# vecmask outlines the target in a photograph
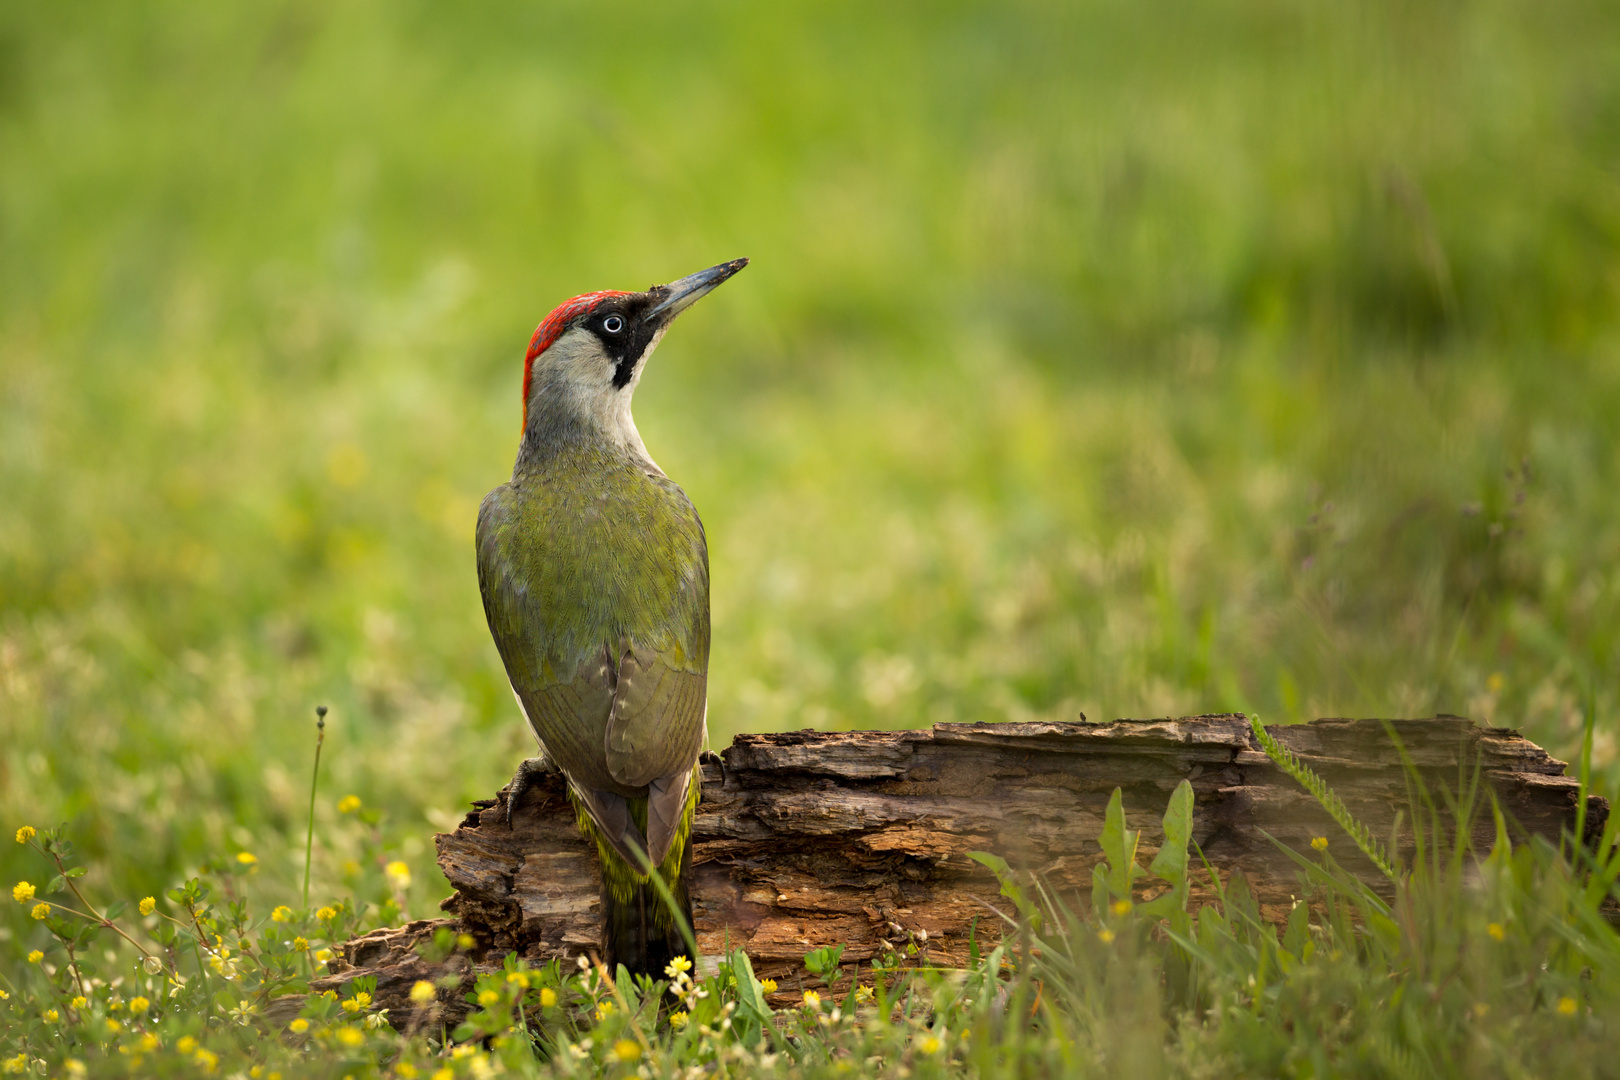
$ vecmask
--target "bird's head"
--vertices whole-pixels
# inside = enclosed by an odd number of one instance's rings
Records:
[[[630,400],[645,363],[677,315],[747,265],[747,258],[739,258],[641,292],[603,291],[581,295],[559,305],[538,325],[527,352],[523,379],[525,435],[566,437],[579,433],[613,439],[630,438],[639,443],[630,414]]]

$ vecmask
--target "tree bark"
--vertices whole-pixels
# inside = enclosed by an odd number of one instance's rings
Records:
[[[1145,867],[1157,850],[1167,797],[1183,778],[1195,792],[1193,839],[1222,882],[1241,870],[1267,919],[1281,924],[1301,890],[1297,867],[1268,837],[1310,856],[1312,838],[1324,837],[1335,860],[1387,896],[1394,889],[1311,797],[1261,751],[1243,715],[1225,714],[1174,719],[1081,723],[940,724],[929,730],[746,734],[703,766],[703,791],[695,822],[691,891],[699,948],[704,957],[744,947],[760,976],[778,979],[780,1005],[814,984],[801,963],[806,951],[841,944],[846,967],[916,944],[918,959],[943,967],[966,964],[970,933],[985,947],[999,938],[1007,905],[995,877],[966,853],[987,850],[1038,874],[1052,892],[1085,907],[1107,801],[1120,786],[1129,827],[1142,830],[1137,860]],[[408,991],[415,980],[444,974],[416,955],[416,945],[444,926],[476,942],[454,961],[471,970],[492,970],[512,951],[534,963],[593,954],[599,947],[599,875],[595,851],[578,832],[561,777],[538,779],[505,825],[505,790],[477,803],[454,833],[437,835],[438,862],[456,892],[441,905],[451,918],[374,932],[347,944],[322,988],[361,975],[377,975],[376,1003],[409,1015]],[[1481,781],[1466,828],[1481,851],[1495,838],[1491,797],[1501,806],[1516,840],[1538,835],[1554,842],[1576,826],[1579,785],[1560,762],[1514,732],[1444,717],[1396,721],[1329,719],[1269,730],[1337,791],[1352,814],[1409,863],[1416,819],[1446,843],[1456,827],[1448,798]],[[1594,843],[1609,813],[1606,799],[1588,797],[1584,838]],[[1207,873],[1197,873],[1191,895],[1194,908],[1213,898]],[[466,1010],[459,993],[440,996],[451,1015]]]

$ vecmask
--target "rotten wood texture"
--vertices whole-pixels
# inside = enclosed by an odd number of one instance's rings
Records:
[[[739,736],[721,757],[704,764],[702,797],[694,828],[692,899],[700,950],[708,957],[741,945],[760,976],[778,979],[782,1004],[810,984],[801,957],[821,945],[842,944],[847,965],[916,943],[926,961],[946,966],[965,964],[970,927],[983,943],[999,937],[999,884],[968,852],[995,852],[1084,904],[1109,794],[1120,786],[1130,828],[1143,830],[1138,860],[1145,866],[1157,849],[1166,799],[1183,778],[1195,789],[1194,840],[1223,879],[1241,869],[1267,918],[1281,923],[1300,889],[1297,869],[1265,834],[1301,852],[1324,835],[1334,857],[1377,889],[1389,886],[1312,799],[1261,752],[1243,715],[1225,714],[1174,719],[1081,723],[940,724],[930,730],[784,733]],[[491,971],[512,951],[535,963],[597,952],[600,880],[594,849],[581,837],[559,776],[536,781],[505,825],[505,790],[475,806],[455,832],[437,835],[438,861],[456,892],[441,905],[452,918],[376,932],[348,943],[327,986],[367,973],[378,976],[377,1002],[407,1016],[410,985],[434,974],[414,946],[445,925],[476,940],[464,962]],[[1270,730],[1336,790],[1353,814],[1384,839],[1413,818],[1414,777],[1431,794],[1449,836],[1448,800],[1479,772],[1519,834],[1553,839],[1575,825],[1578,784],[1559,762],[1512,730],[1478,727],[1458,717],[1399,721],[1329,719]],[[1481,850],[1495,837],[1487,797],[1468,826]],[[1605,799],[1589,799],[1585,829],[1595,839],[1609,811]],[[459,992],[440,996],[449,1012],[464,1011]],[[1194,888],[1194,906],[1212,898],[1205,881]],[[1413,838],[1408,827],[1395,844],[1407,855]]]

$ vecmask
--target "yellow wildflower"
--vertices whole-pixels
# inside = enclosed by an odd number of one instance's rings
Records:
[[[129,1010],[132,1014],[139,1014],[145,1012],[150,1006],[150,1002],[145,996],[137,996],[130,999],[128,1004]]]
[[[1572,1016],[1577,1012],[1578,1005],[1574,998],[1567,996],[1562,996],[1557,1003],[1557,1010],[1561,1015]]]
[[[3,989],[0,989],[0,1001],[9,1000],[10,994]]]
[[[316,911],[316,918],[323,921],[329,921],[336,918],[338,912],[330,906],[323,906]]]
[[[144,916],[151,915],[155,909],[156,899],[151,896],[147,896],[140,901],[138,906],[140,914]]]
[[[285,905],[279,905],[274,908],[271,913],[271,920],[278,923],[284,923],[290,921],[293,915],[292,909]]]
[[[288,1026],[288,1030],[296,1034],[301,1034],[307,1031],[309,1027],[309,1021],[300,1017],[291,1021]]]
[[[692,968],[692,962],[684,955],[675,956],[666,966],[665,974],[672,978],[681,973],[689,972]]]
[[[554,1007],[557,1003],[557,996],[555,991],[551,987],[541,988],[539,996],[541,1005],[546,1008]]]
[[[872,987],[863,984],[856,987],[856,999],[857,1003],[864,1003],[873,999],[875,993]]]
[[[677,1010],[669,1015],[668,1020],[671,1027],[676,1030],[680,1030],[684,1028],[689,1020],[689,1014],[684,1010]]]
[[[87,998],[81,995],[73,998],[70,1002],[70,1006],[76,1009],[83,1009],[88,1003]]]
[[[431,1080],[454,1080],[454,1071],[449,1067],[443,1067],[432,1074]]]
[[[0,1065],[7,1074],[21,1074],[27,1069],[28,1061],[26,1053],[19,1053],[15,1057],[6,1059]]]
[[[637,1061],[641,1056],[642,1048],[636,1041],[629,1039],[620,1039],[615,1044],[613,1050],[614,1055],[622,1062],[628,1064]]]
[[[318,950],[314,953],[314,957],[317,962],[324,963],[328,962],[332,956],[331,950],[324,948]]]
[[[917,1047],[923,1054],[930,1055],[938,1053],[942,1046],[942,1040],[936,1036],[932,1035],[927,1035],[917,1041]]]
[[[60,1018],[59,1012],[55,1009],[46,1009],[42,1015],[44,1020],[49,1023],[56,1023]]]
[[[24,881],[20,881],[13,888],[12,893],[15,900],[19,903],[25,903],[34,898],[36,889],[31,883]]]
[[[188,1055],[197,1049],[198,1043],[194,1037],[187,1035],[179,1039],[176,1044],[176,1049],[182,1054]]]
[[[308,940],[302,936],[295,936],[291,944],[293,951],[301,953],[308,951]]]
[[[45,955],[39,950],[32,950],[27,955],[27,959],[29,963],[40,963]]]
[[[122,1025],[119,1020],[112,1018],[105,1019],[105,1025],[109,1033],[115,1034],[122,1030]]]
[[[1116,916],[1122,916],[1128,914],[1132,909],[1132,904],[1130,900],[1122,898],[1114,901],[1110,907],[1111,912]]]
[[[75,1058],[69,1058],[64,1060],[63,1065],[65,1072],[72,1076],[83,1076],[87,1075],[87,1068],[83,1061]]]
[[[414,1080],[418,1075],[418,1071],[414,1065],[406,1062],[401,1062],[396,1065],[394,1069],[395,1074],[405,1080]]]
[[[351,794],[345,796],[338,801],[337,808],[340,813],[347,814],[352,813],[360,809],[362,802],[358,796]]]
[[[338,1030],[337,1037],[342,1044],[349,1047],[358,1047],[364,1044],[365,1036],[359,1028],[351,1025],[346,1025]]]
[[[1311,839],[1311,847],[1318,852],[1326,851],[1329,843],[1325,836],[1318,836]]]
[[[760,984],[761,990],[765,993],[775,993],[778,989],[778,984],[776,980],[767,978],[760,980]]]
[[[493,990],[484,990],[477,995],[477,999],[479,1004],[487,1007],[495,1004],[500,1000],[500,994]]]
[[[24,844],[28,842],[36,835],[36,831],[34,827],[25,825],[19,828],[16,833],[16,842],[20,844]]]
[[[361,991],[353,997],[342,1002],[342,1008],[346,1011],[353,1013],[362,1010],[371,1003],[371,995],[367,992]]]
[[[408,864],[400,860],[396,860],[387,864],[384,872],[392,887],[402,891],[409,888],[411,881],[411,874]]]
[[[514,971],[507,974],[506,980],[509,984],[513,984],[521,987],[525,989],[529,987],[530,981],[528,973],[523,971]]]
[[[200,1048],[195,1052],[194,1059],[198,1065],[206,1072],[212,1073],[217,1066],[219,1059],[217,1055],[209,1050]]]
[[[143,1034],[139,1042],[140,1048],[148,1053],[154,1051],[159,1048],[160,1042],[157,1036],[151,1033]]]
[[[418,1005],[425,1005],[433,1002],[436,998],[436,988],[432,982],[425,980],[418,980],[413,986],[409,996],[411,1001]]]
[[[251,866],[257,863],[257,857],[250,852],[242,851],[236,855],[237,862],[245,866]]]
[[[477,943],[475,938],[471,934],[462,933],[457,936],[456,943],[457,947],[462,950],[470,950],[474,948]]]
[[[599,1021],[605,1020],[616,1010],[613,1002],[609,1000],[603,1000],[597,1007],[595,1011],[595,1018]]]
[[[1505,940],[1505,929],[1503,925],[1495,922],[1490,922],[1486,928],[1489,936],[1493,939],[1499,942]]]
[[[806,990],[803,994],[803,1005],[809,1008],[818,1009],[821,1001],[820,995],[814,990]]]
[[[1100,941],[1105,944],[1110,944],[1115,938],[1114,933],[1106,927],[1098,931],[1097,936]]]
[[[49,903],[41,902],[36,904],[30,913],[32,918],[36,920],[44,920],[50,915],[51,907]]]

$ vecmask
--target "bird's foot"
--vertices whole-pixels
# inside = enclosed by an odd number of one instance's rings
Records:
[[[505,823],[511,828],[514,809],[523,795],[537,777],[558,773],[560,769],[546,755],[542,755],[525,759],[520,763],[508,787],[505,808]]]
[[[699,754],[698,760],[700,765],[713,764],[720,770],[722,787],[724,787],[727,777],[725,764],[721,755],[711,750],[706,749]]]

